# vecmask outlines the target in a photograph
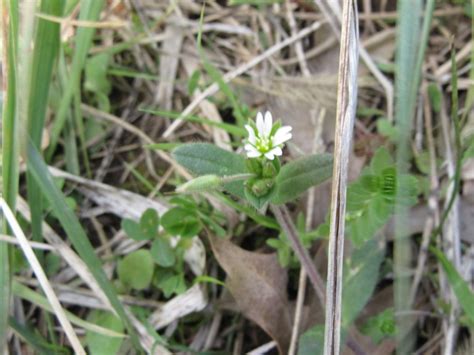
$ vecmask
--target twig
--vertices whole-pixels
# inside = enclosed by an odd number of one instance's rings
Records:
[[[345,0],[343,4],[340,57],[339,62],[338,97],[337,104],[333,179],[330,218],[330,232],[329,239],[326,308],[325,336],[324,355],[340,354],[340,335],[342,304],[342,282],[345,217],[348,162],[352,137],[357,99],[358,34],[358,24],[356,2],[349,0]]]

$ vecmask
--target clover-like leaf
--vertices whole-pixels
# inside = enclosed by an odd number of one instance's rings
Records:
[[[180,236],[184,238],[189,238],[194,236],[198,234],[202,228],[202,226],[198,218],[188,210],[180,207],[176,207],[169,210],[163,215],[161,219],[161,223],[164,229],[170,234],[174,236]]]
[[[156,236],[159,224],[159,218],[158,214],[156,210],[152,208],[148,208],[142,215],[140,219],[140,227],[143,233],[150,239],[154,238]]]
[[[148,288],[152,280],[154,268],[153,258],[148,250],[140,249],[126,256],[121,260],[119,261],[117,269],[118,277],[123,284],[137,290],[142,290]]]
[[[164,238],[157,238],[153,241],[152,246],[150,251],[154,261],[159,265],[163,267],[170,267],[174,265],[176,261],[175,253],[169,242]]]

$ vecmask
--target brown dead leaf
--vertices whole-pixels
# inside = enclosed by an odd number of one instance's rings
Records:
[[[209,236],[212,248],[218,262],[227,274],[226,284],[242,313],[248,318],[253,321],[277,342],[280,354],[285,354],[288,349],[291,332],[291,313],[286,291],[287,283],[287,273],[278,262],[276,254],[264,254],[247,251],[237,246],[228,240],[212,236]]]

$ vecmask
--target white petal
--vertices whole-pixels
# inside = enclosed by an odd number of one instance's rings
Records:
[[[265,112],[264,129],[264,133],[267,138],[270,134],[272,129],[273,123],[272,115],[271,112],[267,111]]]
[[[246,152],[247,156],[247,157],[252,158],[260,157],[262,154],[262,153],[256,150],[250,150]]]
[[[248,132],[248,140],[250,143],[255,145],[256,143],[256,138],[254,129],[249,125],[246,125],[244,126]]]
[[[289,126],[285,126],[278,129],[272,139],[272,144],[275,145],[279,145],[291,139],[292,136],[290,132],[293,129]]]
[[[273,160],[274,158],[274,154],[270,151],[266,153],[265,152],[265,157],[270,160]]]
[[[264,127],[265,129],[264,123],[263,116],[261,112],[260,111],[257,115],[256,121],[257,131],[258,129],[258,134],[259,136],[263,136],[264,132]]]
[[[273,148],[267,153],[271,153],[276,156],[281,156],[283,153],[281,148],[279,147],[275,147]]]

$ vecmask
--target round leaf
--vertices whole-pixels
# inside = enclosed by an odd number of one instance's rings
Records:
[[[121,227],[130,238],[135,240],[137,241],[141,241],[150,239],[143,231],[139,224],[136,222],[132,220],[128,219],[123,219],[121,223]]]
[[[140,227],[143,233],[150,239],[154,238],[156,235],[159,224],[159,218],[158,214],[155,209],[149,208],[142,215],[140,221]]]
[[[151,249],[151,254],[155,262],[159,265],[163,267],[170,267],[174,265],[176,261],[175,254],[173,249],[165,238],[158,238],[154,240]]]
[[[199,221],[195,215],[189,213],[189,211],[179,207],[172,209],[168,211],[163,215],[161,220],[163,228],[170,234],[174,236],[180,236],[184,238],[196,236],[200,231],[202,227]]]
[[[100,334],[88,330],[86,333],[86,343],[89,349],[89,354],[113,355],[118,353],[124,338],[112,337]],[[119,332],[123,331],[122,321],[113,314],[109,312],[93,310],[88,317],[88,321],[97,325]]]
[[[128,255],[119,262],[117,271],[120,281],[125,285],[137,290],[140,290],[148,288],[152,280],[154,266],[153,259],[149,251],[144,249],[140,249]]]

